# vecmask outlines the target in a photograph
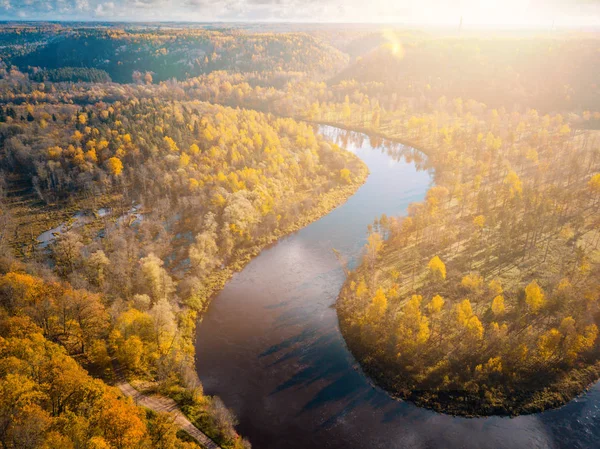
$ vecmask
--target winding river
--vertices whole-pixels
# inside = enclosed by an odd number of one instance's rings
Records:
[[[363,135],[328,127],[320,127],[320,132],[356,154],[368,165],[371,173],[367,181],[346,203],[319,220],[265,250],[230,280],[222,292],[213,300],[197,332],[196,353],[197,369],[206,393],[219,395],[239,418],[238,432],[249,438],[255,449],[307,449],[338,448],[342,449],[451,448],[600,448],[600,387],[598,383],[585,394],[560,409],[516,418],[496,417],[472,419],[443,415],[392,399],[382,390],[372,386],[349,352],[340,333],[334,304],[344,279],[343,272],[331,249],[338,249],[352,264],[365,242],[367,225],[383,213],[393,215],[405,212],[409,203],[422,200],[433,179],[425,158],[418,151],[387,142],[376,142]]]

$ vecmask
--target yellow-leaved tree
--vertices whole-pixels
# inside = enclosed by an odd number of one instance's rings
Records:
[[[440,312],[445,302],[445,300],[439,295],[435,295],[427,306],[427,308],[430,314],[433,315]]]
[[[528,306],[532,313],[537,313],[543,306],[545,302],[545,298],[544,294],[542,290],[535,280],[525,287],[526,298],[526,302]]]
[[[411,354],[429,340],[431,333],[429,324],[429,320],[421,311],[422,296],[418,295],[413,295],[406,305],[402,308],[402,312],[398,321],[397,336],[397,348],[399,356]]]
[[[384,316],[387,310],[388,305],[387,302],[387,298],[383,289],[382,288],[378,288],[368,308],[367,313],[367,318],[370,323],[374,324],[380,321]]]
[[[505,310],[505,308],[504,299],[502,295],[498,295],[493,299],[491,309],[495,316],[498,316],[503,314]]]
[[[119,176],[122,172],[123,168],[123,165],[120,159],[116,157],[112,157],[107,161],[107,165],[110,172],[112,174],[115,176]]]
[[[442,260],[436,255],[429,261],[428,266],[430,273],[435,280],[446,280],[446,267]]]

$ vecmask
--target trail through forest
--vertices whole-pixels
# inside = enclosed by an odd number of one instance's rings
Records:
[[[114,366],[114,370],[116,378],[116,385],[124,395],[132,398],[136,405],[145,407],[157,413],[168,413],[174,416],[176,424],[197,441],[206,449],[221,449],[218,445],[189,421],[182,412],[175,401],[169,398],[162,396],[145,394],[137,390],[126,380],[118,366]]]

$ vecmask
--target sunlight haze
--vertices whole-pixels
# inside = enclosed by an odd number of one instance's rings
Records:
[[[431,0],[376,0],[369,2],[357,0],[214,0],[112,0],[0,0],[0,20],[71,20],[94,21],[204,21],[311,22],[336,23],[348,22],[357,23],[389,23],[443,27],[459,25],[461,18],[466,29],[487,26],[498,27],[539,28],[562,27],[596,27],[600,25],[598,17],[600,3],[596,0],[522,0],[451,0],[447,1]]]
[[[600,0],[0,0],[0,449],[600,449]]]

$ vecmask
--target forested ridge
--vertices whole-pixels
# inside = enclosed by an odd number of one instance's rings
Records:
[[[330,45],[305,33],[246,33],[233,30],[208,30],[197,28],[148,29],[131,27],[123,28],[65,27],[47,28],[40,34],[40,29],[17,26],[5,26],[0,32],[0,41],[3,37],[13,46],[4,59],[23,70],[28,70],[36,76],[39,67],[54,70],[69,68],[84,68],[105,71],[115,82],[128,83],[135,79],[135,73],[142,73],[147,76],[146,80],[163,81],[173,78],[180,80],[217,70],[229,70],[234,72],[271,71],[292,71],[309,73],[314,76],[330,76],[343,68],[347,61],[347,56]]]

